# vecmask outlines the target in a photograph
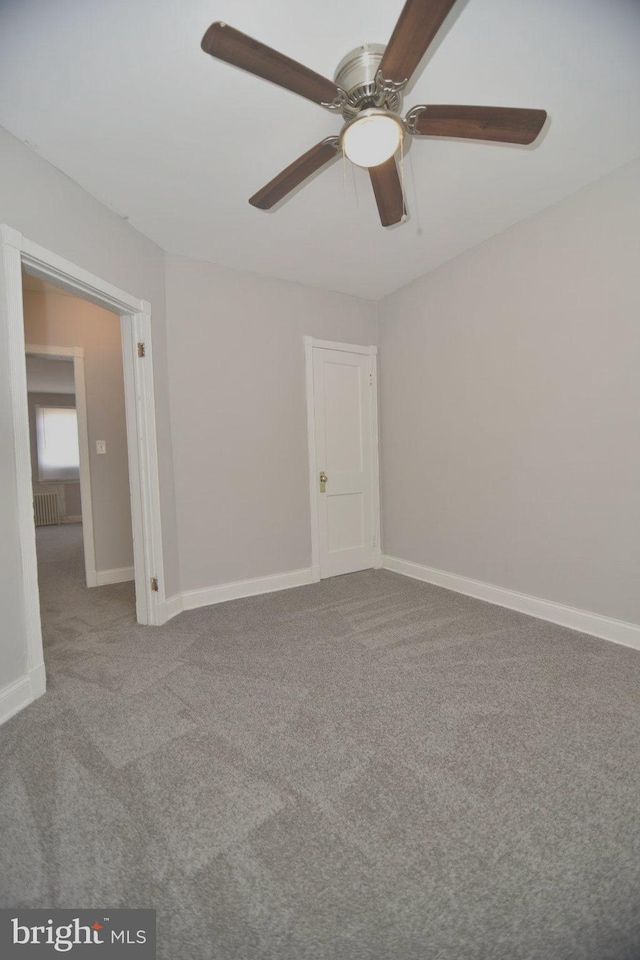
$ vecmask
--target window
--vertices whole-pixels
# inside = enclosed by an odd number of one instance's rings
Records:
[[[36,435],[39,481],[63,481],[79,479],[79,452],[76,408],[66,407],[36,406]]]

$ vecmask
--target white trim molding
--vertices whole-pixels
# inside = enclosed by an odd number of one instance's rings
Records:
[[[128,455],[131,498],[136,602],[137,619],[139,623],[158,625],[163,623],[165,592],[159,473],[155,411],[151,317],[149,304],[142,300],[138,312],[121,316]],[[138,343],[144,344],[144,355],[141,359],[137,352]],[[150,587],[152,577],[156,582],[157,590]]]
[[[135,579],[134,570],[133,566],[128,567],[114,568],[96,571],[96,586],[100,586],[132,581]]]
[[[167,598],[166,598],[163,606],[161,623],[165,623],[176,616],[184,610],[183,598],[181,594],[177,594]]]
[[[34,700],[30,675],[25,675],[0,691],[0,724],[5,722]]]
[[[374,543],[374,569],[382,569],[381,518],[379,437],[379,424],[378,407],[379,401],[377,367],[377,349],[374,345],[369,348],[370,360],[370,371],[372,386],[372,420],[371,425],[372,433],[371,437],[373,460],[373,479]]]
[[[137,620],[142,624],[158,624],[164,608],[163,559],[151,342],[151,308],[148,302],[136,298],[53,253],[31,242],[6,224],[0,224],[0,340],[7,357],[8,383],[3,392],[9,434],[14,448],[5,452],[13,458],[13,488],[9,493],[16,508],[19,544],[15,563],[20,565],[22,620],[20,642],[24,647],[32,696],[38,696],[45,688],[33,510],[26,374],[22,284],[22,269],[35,276],[52,282],[75,294],[121,315],[123,334],[123,365],[125,372],[125,402],[131,490]],[[7,696],[12,704],[23,698],[25,681],[19,677],[17,689],[11,684]],[[144,341],[143,359],[138,359],[136,343]],[[82,357],[74,353],[74,362],[80,370]]]
[[[161,623],[164,623],[186,610],[190,610],[226,602],[232,600],[253,597],[319,582],[312,567],[279,574],[222,584],[200,589],[190,590],[171,596],[164,601],[161,611]]]
[[[26,382],[24,370],[24,340],[21,289],[21,272],[22,266],[32,275],[52,282],[70,292],[119,314],[121,318],[127,435],[132,512],[137,621],[142,624],[159,624],[164,605],[164,576],[153,374],[151,305],[147,302],[134,297],[69,261],[24,238],[20,233],[0,224],[0,242],[4,248],[14,247],[19,257],[12,265],[11,278],[20,293],[19,310],[15,304],[9,313],[9,326],[22,345],[22,370],[18,371]],[[17,434],[28,450],[28,420],[22,415],[20,389],[15,387],[12,392]],[[21,540],[34,539],[31,516],[21,522]],[[30,593],[36,584],[34,547],[34,575],[26,580]],[[139,342],[144,342],[144,356],[140,359],[136,348]],[[81,367],[82,356],[74,351],[74,363]],[[152,589],[152,578],[156,579],[158,590]],[[12,368],[18,363],[12,359]]]
[[[0,690],[0,726],[45,692],[46,684],[44,662],[22,677]]]
[[[507,608],[587,634],[640,650],[640,625],[619,620],[514,591],[491,584],[390,556],[383,556],[383,565],[385,569],[465,595]]]
[[[373,553],[373,568],[382,568],[380,489],[378,406],[377,349],[376,345],[361,345],[316,339],[310,336],[304,336],[307,427],[312,564],[311,569],[313,583],[321,580],[320,567],[319,524],[316,443],[315,430],[314,369],[313,348],[327,349],[369,356],[369,371],[371,376],[372,396],[371,416],[372,442],[372,475],[373,485],[372,496],[374,548]]]
[[[30,677],[32,671],[39,671],[44,677],[44,665],[37,572],[37,563],[32,491],[32,479],[27,390],[22,291],[22,255],[23,239],[21,234],[5,225],[0,225],[0,319],[4,332],[8,360],[11,431],[13,436],[13,454],[20,555],[23,620],[27,671]],[[44,692],[45,686],[41,685],[36,696]]]
[[[312,558],[312,570],[313,582],[319,582],[320,576],[318,514],[318,507],[316,485],[317,469],[315,435],[315,406],[313,384],[313,348],[316,342],[311,336],[304,336],[306,387],[307,433],[308,447],[309,481],[311,536]]]
[[[75,295],[120,314],[140,311],[145,309],[145,302],[138,299],[99,278],[73,263],[30,241],[12,229],[3,225],[0,231],[5,229],[19,237],[21,241],[22,263],[32,275],[51,282]]]
[[[225,602],[231,600],[255,596],[306,585],[314,583],[312,567],[269,576],[228,583],[206,588],[186,591],[181,594],[182,605],[181,609],[188,610]],[[172,597],[171,602],[174,615],[180,611],[177,597]]]
[[[377,355],[377,347],[373,345],[366,346],[349,343],[331,341],[313,338],[309,336],[304,337],[305,344],[309,344],[314,347],[325,349],[354,353],[364,355]]]

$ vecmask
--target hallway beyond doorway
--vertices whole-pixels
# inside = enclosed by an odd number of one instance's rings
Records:
[[[38,563],[38,578],[45,663],[48,673],[52,666],[50,654],[63,648],[82,656],[79,643],[83,649],[92,641],[92,631],[123,621],[135,622],[135,590],[133,581],[90,589],[86,587],[83,551],[82,523],[41,526],[36,529],[36,547]]]

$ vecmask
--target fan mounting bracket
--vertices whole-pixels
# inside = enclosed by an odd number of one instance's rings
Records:
[[[417,121],[421,113],[429,109],[427,105],[416,105],[409,111],[403,121],[405,128],[410,135],[417,135]]]
[[[339,111],[343,112],[348,101],[348,94],[342,88],[338,88],[338,94],[334,100],[330,102],[321,102],[321,106],[333,111]]]

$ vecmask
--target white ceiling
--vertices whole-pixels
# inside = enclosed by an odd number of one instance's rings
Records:
[[[200,50],[200,38],[210,23],[219,18],[329,77],[346,52],[364,42],[387,42],[403,0],[326,0],[321,4],[285,0],[4,0],[0,4],[0,123],[168,251],[229,266],[377,299],[465,250],[640,155],[640,0],[459,0],[405,96],[404,112],[415,103],[452,103],[545,108],[551,116],[538,144],[530,148],[439,139],[414,139],[405,160],[406,189],[411,216],[404,225],[385,230],[380,226],[367,172],[335,162],[270,213],[251,208],[247,198],[317,141],[339,130],[340,118],[311,102],[211,58]]]

